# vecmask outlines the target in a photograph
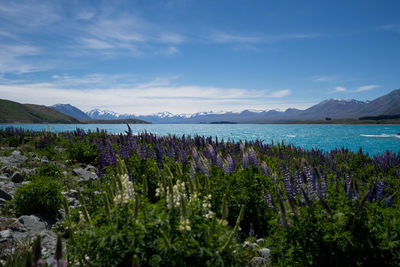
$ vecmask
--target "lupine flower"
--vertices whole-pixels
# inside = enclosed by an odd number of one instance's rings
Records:
[[[242,167],[246,169],[247,167],[248,169],[249,163],[249,159],[248,154],[246,151],[243,155],[242,160]]]
[[[258,162],[256,153],[253,148],[249,148],[247,152],[248,153],[249,163],[249,164],[254,166],[257,167],[258,167]]]
[[[261,169],[265,177],[266,176],[270,176],[270,173],[267,163],[263,162],[261,165]]]

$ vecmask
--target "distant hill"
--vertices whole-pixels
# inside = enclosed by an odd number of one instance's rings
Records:
[[[8,100],[4,100],[0,99],[0,123],[79,123],[78,120],[69,116],[56,111],[45,106],[29,104],[22,104]]]
[[[49,108],[50,108],[67,115],[77,119],[88,119],[90,118],[86,113],[79,109],[69,104],[55,104],[57,105],[49,106]]]

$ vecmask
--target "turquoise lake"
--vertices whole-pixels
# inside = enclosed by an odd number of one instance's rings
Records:
[[[131,127],[134,133],[146,131],[159,135],[192,135],[211,136],[226,140],[228,139],[236,141],[243,140],[253,140],[257,139],[261,140],[265,143],[278,142],[284,141],[287,144],[291,144],[309,149],[316,148],[327,151],[337,148],[343,147],[355,152],[362,148],[363,152],[368,152],[370,155],[381,154],[388,150],[397,153],[400,149],[400,125],[316,125],[304,124],[300,125],[276,124],[132,124]],[[50,128],[51,131],[63,132],[64,131],[72,131],[78,127],[82,129],[95,131],[97,127],[111,133],[122,133],[127,130],[127,126],[123,124],[51,124],[47,125],[41,124],[25,124],[11,125],[1,124],[0,128],[5,128],[11,126],[32,130],[42,130]]]

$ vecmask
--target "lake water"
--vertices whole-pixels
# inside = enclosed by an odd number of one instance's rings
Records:
[[[387,150],[398,153],[400,149],[400,130],[400,125],[314,125],[304,124],[300,125],[276,124],[132,124],[131,127],[134,133],[146,131],[161,135],[174,134],[180,136],[184,134],[187,135],[216,136],[220,139],[229,139],[237,141],[242,140],[253,140],[257,139],[262,140],[266,143],[277,142],[283,141],[288,144],[292,144],[309,149],[316,148],[328,151],[337,148],[344,147],[352,151],[358,151],[360,147],[371,155],[383,153]],[[1,124],[0,128],[5,128],[9,126],[20,127],[31,130],[42,130],[50,127],[50,131],[58,131],[58,132],[75,130],[77,127],[86,130],[96,130],[96,128],[102,129],[112,133],[120,133],[127,130],[127,126],[122,124],[51,124],[47,125],[39,124],[30,124],[10,125]]]

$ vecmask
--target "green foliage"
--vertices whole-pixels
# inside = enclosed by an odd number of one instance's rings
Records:
[[[15,206],[15,210],[18,214],[22,215],[26,215],[38,213],[46,213],[50,215],[55,216],[58,214],[58,210],[61,206],[62,202],[61,187],[60,183],[50,178],[46,177],[42,177],[34,180],[30,183],[22,186],[17,189],[14,198],[13,202]]]
[[[36,171],[35,177],[51,177],[55,179],[61,179],[63,176],[62,171],[57,165],[53,164],[46,164],[37,168]]]
[[[390,212],[376,204],[366,203],[362,204],[361,200],[337,210],[331,216],[322,205],[314,205],[310,207],[302,207],[297,209],[297,213],[289,217],[289,222],[287,228],[277,227],[272,236],[268,238],[269,245],[273,253],[272,255],[275,262],[282,266],[380,266],[398,266],[400,262],[400,243],[397,237],[400,233],[399,210]]]
[[[188,219],[192,228],[188,231],[178,231],[182,219],[178,212],[165,212],[165,202],[152,204],[142,201],[140,205],[138,217],[135,221],[134,210],[134,204],[132,200],[131,202],[114,207],[111,212],[111,219],[109,223],[104,212],[96,217],[92,227],[83,229],[74,236],[74,245],[70,247],[73,258],[77,261],[83,261],[83,265],[108,266],[131,266],[134,255],[137,255],[140,266],[221,266],[225,264],[231,266],[240,266],[239,252],[240,246],[236,241],[232,243],[228,250],[222,251],[221,248],[229,233],[229,228],[222,226],[214,219],[208,219],[201,215],[201,210],[191,209]],[[87,262],[82,259],[88,256]]]
[[[91,144],[86,140],[82,141],[78,141],[74,142],[74,144],[69,146],[67,150],[68,153],[71,160],[75,160],[77,162],[89,164],[92,164],[96,162],[96,160],[98,153],[97,148],[96,146]]]

